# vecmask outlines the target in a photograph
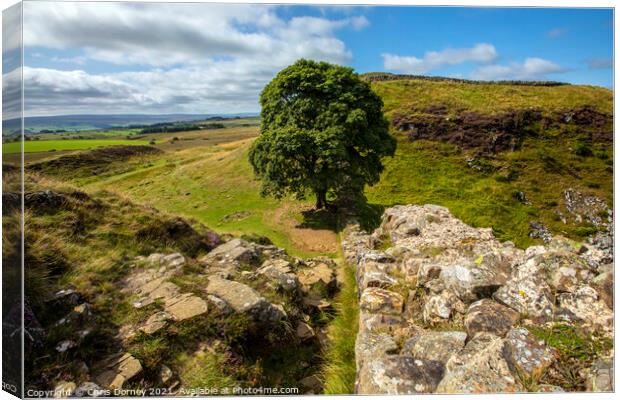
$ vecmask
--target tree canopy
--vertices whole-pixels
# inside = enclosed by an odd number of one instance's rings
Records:
[[[250,148],[249,159],[255,173],[262,181],[261,193],[279,198],[291,192],[303,200],[310,191],[316,194],[316,208],[326,207],[328,194],[335,198],[361,194],[365,186],[377,183],[383,170],[382,157],[394,155],[397,141],[388,133],[388,122],[382,112],[383,102],[372,90],[369,83],[362,81],[353,69],[323,62],[317,62],[303,59],[279,72],[273,80],[265,87],[260,96],[261,112],[261,122],[260,135]]]

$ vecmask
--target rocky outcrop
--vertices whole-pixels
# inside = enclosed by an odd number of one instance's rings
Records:
[[[263,322],[273,322],[281,320],[287,316],[282,306],[273,304],[268,301],[257,292],[248,286],[244,284],[222,278],[218,276],[210,276],[206,292],[221,299],[229,305],[235,312],[249,315]]]
[[[561,237],[552,238],[547,246],[534,246],[522,251],[509,242],[499,243],[490,229],[470,227],[454,217],[446,208],[432,205],[419,206],[409,205],[386,209],[380,227],[369,235],[351,224],[344,231],[342,246],[346,261],[356,266],[360,309],[360,326],[356,341],[357,393],[368,394],[520,392],[533,389],[531,383],[542,376],[547,369],[554,368],[559,353],[527,328],[551,326],[558,321],[575,325],[587,332],[602,337],[613,337],[613,313],[610,302],[613,277],[608,254],[592,243],[577,243]],[[603,372],[591,379],[590,387],[598,388],[607,384],[608,371],[601,367]],[[542,391],[562,390],[555,385],[541,384],[535,387]]]

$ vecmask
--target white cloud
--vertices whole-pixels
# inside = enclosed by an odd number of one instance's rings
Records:
[[[229,113],[258,111],[258,96],[265,84],[281,69],[300,58],[306,58],[344,64],[352,58],[351,52],[335,33],[341,29],[363,30],[369,23],[365,17],[349,15],[334,19],[303,16],[286,19],[279,16],[274,7],[265,5],[132,3],[25,3],[25,44],[28,48],[57,50],[58,55],[50,56],[50,61],[62,62],[75,70],[63,71],[46,68],[26,68],[24,72],[27,102],[26,115],[42,115],[80,113],[129,113],[148,112]],[[89,67],[100,61],[116,64],[114,71],[126,69],[125,72],[91,73]]]
[[[445,66],[462,64],[466,62],[483,63],[490,62],[497,58],[497,52],[493,45],[485,43],[481,43],[469,48],[448,49],[440,51],[432,51],[425,53],[424,57],[420,58],[413,56],[403,56],[386,53],[382,55],[384,60],[384,67],[388,70],[404,73],[413,74],[423,74],[440,68]]]
[[[568,72],[568,69],[550,61],[540,58],[533,57],[527,59],[522,63],[512,63],[508,65],[491,65],[479,67],[472,72],[471,78],[481,80],[503,80],[507,79],[514,80],[542,80],[547,79],[549,74]]]
[[[336,30],[344,28],[361,29],[369,24],[366,17],[360,16],[331,20],[326,18],[298,17],[286,21],[278,16],[273,7],[267,5],[134,3],[54,3],[38,2],[25,4],[25,45],[31,47],[43,47],[63,50],[81,48],[89,58],[119,64],[136,64],[156,66],[166,66],[180,64],[199,64],[214,57],[270,57],[275,51],[284,52],[306,45],[310,56],[337,62],[347,61],[351,56],[344,49],[344,44],[333,36]],[[324,39],[333,39],[339,53],[325,47]]]

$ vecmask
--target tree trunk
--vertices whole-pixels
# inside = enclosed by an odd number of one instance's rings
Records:
[[[327,191],[321,190],[316,190],[315,192],[316,198],[316,202],[315,207],[317,210],[322,209],[327,207],[326,192]]]

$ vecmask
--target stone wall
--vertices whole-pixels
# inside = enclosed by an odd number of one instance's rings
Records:
[[[364,233],[357,225],[348,225],[343,236],[343,250],[347,262],[356,266],[360,311],[359,331],[356,339],[357,394],[366,394],[520,392],[534,389],[540,391],[562,391],[562,387],[542,383],[531,386],[546,371],[555,368],[559,352],[529,332],[528,327],[543,327],[560,322],[576,325],[599,337],[613,337],[613,261],[611,253],[588,243],[581,244],[556,236],[547,246],[534,246],[522,251],[510,243],[496,240],[490,228],[473,228],[454,218],[446,208],[432,205],[418,206],[394,206],[386,210],[379,228],[371,234]],[[613,352],[602,355],[587,372],[587,382],[589,390],[612,390],[609,367],[613,364]]]

